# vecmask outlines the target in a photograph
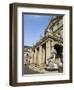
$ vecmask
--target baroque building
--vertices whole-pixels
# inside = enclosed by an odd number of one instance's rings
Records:
[[[44,32],[44,36],[37,42],[36,42],[35,46],[34,44],[31,48],[27,48],[30,50],[28,54],[30,56],[28,58],[30,64],[33,64],[46,67],[47,66],[51,67],[50,66],[53,68],[53,67],[57,68],[57,66],[61,66],[63,69],[63,16],[53,16],[51,20],[46,28]],[[25,58],[24,59],[26,58],[27,59],[26,57],[27,55],[24,51],[24,54]]]

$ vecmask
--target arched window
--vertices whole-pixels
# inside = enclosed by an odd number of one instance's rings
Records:
[[[27,55],[28,57],[28,52]]]

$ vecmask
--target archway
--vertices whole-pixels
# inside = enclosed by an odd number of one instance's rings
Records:
[[[55,44],[54,46],[54,50],[55,49],[57,53],[56,54],[56,58],[60,58],[62,63],[63,61],[63,55],[62,54],[63,50],[63,46],[58,44]]]
[[[58,72],[63,72],[63,52],[62,54],[63,50],[63,46],[58,44],[56,44],[54,45],[54,49],[55,49],[57,53],[56,54],[56,59],[59,60],[60,57],[60,63],[58,60],[58,64],[57,62],[58,66]]]

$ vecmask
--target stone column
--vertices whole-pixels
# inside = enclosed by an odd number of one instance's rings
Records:
[[[38,58],[38,65],[41,65],[42,61],[42,46],[39,47]]]
[[[39,59],[39,48],[37,48],[36,51],[36,63],[38,66],[39,61],[38,63]]]
[[[33,65],[34,61],[34,51],[31,51],[31,59],[30,63],[32,63]]]
[[[36,60],[37,50],[35,48],[34,54],[34,58],[33,63],[36,64]]]
[[[45,48],[42,47],[42,58],[41,63],[44,64],[45,64]]]
[[[52,48],[51,44],[52,45],[50,40],[46,42],[46,64],[48,64],[48,59],[50,58],[51,54],[51,46]]]

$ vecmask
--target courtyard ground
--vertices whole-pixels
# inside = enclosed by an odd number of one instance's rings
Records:
[[[57,71],[51,71],[45,70],[43,66],[39,66],[32,64],[28,65],[24,65],[24,74],[39,74],[48,73],[59,72]]]

